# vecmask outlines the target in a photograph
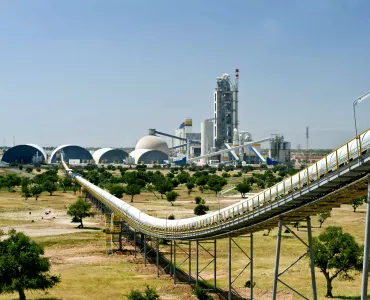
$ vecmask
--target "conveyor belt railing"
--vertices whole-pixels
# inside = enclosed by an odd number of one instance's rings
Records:
[[[201,216],[176,220],[169,220],[157,218],[148,215],[127,203],[113,196],[106,191],[94,185],[72,170],[62,161],[63,165],[67,172],[71,176],[85,189],[114,212],[119,215],[133,228],[150,236],[175,240],[195,240],[225,237],[231,233],[254,225],[259,222],[293,209],[298,209],[308,203],[317,199],[358,179],[367,175],[370,171],[370,128],[363,132],[324,157],[324,158],[293,175],[249,198],[227,207]]]

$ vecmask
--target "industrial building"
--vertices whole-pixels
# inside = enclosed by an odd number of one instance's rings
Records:
[[[233,82],[228,74],[224,74],[220,77],[218,77],[216,82],[217,86],[214,92],[214,133],[215,147],[219,148],[223,147],[225,143],[232,143],[234,135],[234,130],[238,131],[238,89],[239,71],[240,70],[236,69],[235,78],[235,82]]]
[[[284,136],[280,135],[274,134],[272,138],[270,140],[270,145],[269,156],[272,160],[277,161],[281,163],[290,163],[291,159],[291,143],[289,142],[284,141]]]
[[[134,151],[130,153],[130,157],[134,158],[136,164],[162,164],[169,159],[169,155],[168,157],[169,149],[167,143],[161,138],[154,135],[143,136],[137,143]]]
[[[278,162],[286,163],[290,162],[290,143],[284,141],[283,137],[276,136],[270,140],[270,157],[264,158],[261,154],[261,143],[253,143],[252,134],[246,131],[239,131],[238,104],[238,95],[239,69],[235,69],[235,81],[231,79],[230,75],[226,74],[216,78],[216,86],[213,96],[213,107],[214,113],[213,118],[204,120],[201,124],[201,143],[200,164],[206,164],[212,162],[233,163],[241,161],[248,164],[258,164],[262,163],[275,164]],[[194,157],[188,155],[187,158],[194,162]],[[224,151],[224,149],[230,149],[230,151]],[[245,145],[245,147],[239,147]]]
[[[124,161],[129,155],[126,151],[120,149],[106,148],[96,150],[93,154],[93,158],[96,164],[105,164],[109,163],[109,164],[113,163],[122,164]]]
[[[61,160],[61,154],[63,154],[64,160],[66,162],[70,164],[90,163],[94,161],[92,156],[90,152],[86,149],[80,146],[74,145],[63,145],[58,147],[52,152],[52,153],[50,157],[50,163],[59,163]]]
[[[22,145],[18,145],[11,148],[6,151],[3,156],[1,160],[7,163],[20,163],[24,164],[37,163],[43,163],[47,161],[47,156],[43,148],[37,145],[33,144],[26,144]]]

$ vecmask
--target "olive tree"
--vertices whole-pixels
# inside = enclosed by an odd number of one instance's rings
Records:
[[[111,194],[118,198],[122,198],[125,191],[125,189],[122,185],[118,184],[114,184],[110,186],[109,191]]]
[[[84,228],[83,223],[83,218],[95,216],[95,213],[89,209],[91,209],[91,203],[86,202],[82,199],[78,199],[78,200],[69,206],[67,212],[68,215],[72,216],[72,222],[81,224],[77,227],[80,228]]]
[[[330,226],[317,237],[313,238],[313,246],[314,264],[323,274],[326,280],[327,286],[326,297],[333,297],[332,290],[333,290],[332,281],[339,276],[346,280],[353,280],[353,272],[362,270],[362,253],[361,248],[352,235],[343,232],[341,227]]]
[[[20,300],[26,300],[25,290],[46,290],[53,287],[60,282],[60,278],[61,277],[49,274],[50,266],[49,258],[43,256],[44,252],[43,248],[23,233],[10,230],[8,234],[8,238],[2,241],[0,239],[0,293],[7,293],[18,292]]]
[[[353,212],[356,212],[356,209],[360,206],[366,202],[366,197],[361,197],[357,198],[350,200],[347,204],[351,205],[353,208]]]
[[[43,191],[43,187],[40,185],[33,185],[31,188],[32,197],[33,195],[37,201],[39,196],[40,196]]]
[[[246,180],[243,180],[243,181],[237,184],[236,186],[236,190],[240,193],[242,198],[245,198],[245,194],[251,191],[252,187],[250,186]]]
[[[130,202],[133,202],[133,199],[135,195],[139,195],[141,192],[141,186],[136,184],[130,184],[126,186],[126,194],[131,195],[131,199]]]
[[[318,220],[320,224],[320,228],[322,228],[322,224],[324,223],[327,218],[331,217],[331,212],[329,209],[328,211],[324,211],[319,213],[318,216]]]
[[[168,201],[170,202],[172,206],[174,205],[173,202],[177,200],[176,199],[180,196],[179,195],[177,192],[173,191],[170,191],[166,193],[167,202]]]

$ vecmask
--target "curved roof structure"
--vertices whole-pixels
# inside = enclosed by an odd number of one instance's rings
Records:
[[[69,162],[69,160],[74,159],[76,160],[79,159],[81,163],[85,163],[89,162],[94,159],[93,158],[90,152],[86,149],[80,146],[66,144],[68,145],[63,145],[56,148],[52,153],[50,157],[50,163],[57,163],[61,161],[60,158],[60,152],[63,152],[65,162]]]
[[[156,150],[161,151],[164,153],[168,154],[168,146],[165,140],[156,136],[150,135],[146,136],[145,136],[142,138],[137,142],[135,150],[143,149]]]
[[[103,163],[122,163],[125,158],[129,156],[128,153],[123,150],[119,149],[107,148],[101,148],[103,149],[99,149],[93,153],[93,158],[96,164]]]
[[[136,164],[140,163],[149,164],[153,164],[158,163],[160,164],[164,162],[164,160],[168,160],[168,154],[158,150],[142,149],[137,149],[130,153],[130,156],[134,158]]]
[[[4,154],[2,158],[2,161],[9,163],[13,162],[26,163],[42,163],[46,161],[47,157],[47,156],[43,148],[37,145],[33,144],[26,144],[24,145],[18,145],[11,148],[7,150]]]

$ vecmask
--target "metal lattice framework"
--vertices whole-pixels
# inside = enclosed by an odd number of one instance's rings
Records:
[[[160,219],[150,216],[117,198],[100,188],[92,184],[81,176],[75,173],[63,162],[66,172],[78,182],[94,199],[102,204],[105,209],[113,212],[115,216],[119,216],[131,230],[140,232],[144,240],[143,245],[144,258],[145,264],[147,255],[146,242],[147,236],[152,239],[160,238],[174,241],[174,255],[176,250],[176,241],[189,241],[189,262],[191,254],[190,241],[214,240],[228,237],[231,243],[231,238],[278,226],[279,228],[284,225],[280,221],[290,221],[301,220],[324,210],[338,206],[342,203],[348,201],[348,194],[352,198],[367,194],[368,185],[368,175],[370,171],[370,128],[315,163],[294,175],[246,200],[237,203],[220,210],[198,217],[175,220]],[[370,237],[365,244],[365,251],[369,251]],[[279,274],[275,273],[274,287],[279,279]],[[191,274],[191,264],[189,263],[189,281]],[[313,282],[315,275],[311,273]],[[229,283],[229,292],[232,288]],[[307,238],[311,239],[311,233]],[[197,278],[199,274],[197,269]]]

